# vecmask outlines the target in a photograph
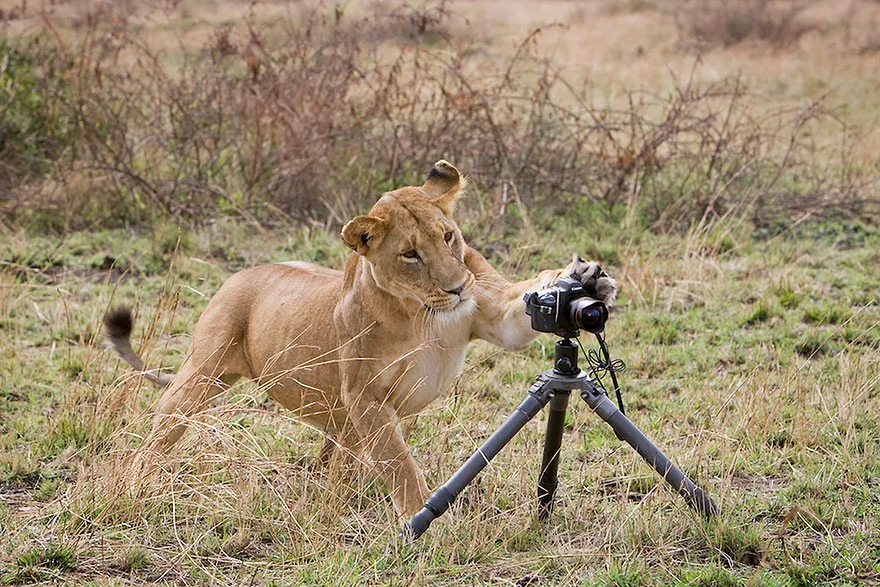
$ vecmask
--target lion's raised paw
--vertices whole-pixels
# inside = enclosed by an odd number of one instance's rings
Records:
[[[566,274],[582,283],[588,295],[593,298],[603,302],[610,308],[614,305],[618,288],[616,282],[597,262],[585,260],[575,253],[571,264],[566,270]]]

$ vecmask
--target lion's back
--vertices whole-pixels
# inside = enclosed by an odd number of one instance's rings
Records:
[[[214,296],[200,319],[196,330],[204,327],[221,331],[221,335],[228,340],[245,340],[252,345],[250,351],[262,355],[271,355],[295,338],[302,338],[304,333],[314,342],[322,346],[336,344],[333,323],[333,311],[341,296],[343,281],[343,272],[309,263],[282,264],[275,263],[256,266],[240,271],[230,276]]]

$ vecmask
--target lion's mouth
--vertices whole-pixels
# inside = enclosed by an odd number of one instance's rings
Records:
[[[457,313],[468,313],[477,306],[476,305],[473,297],[469,296],[460,296],[456,295],[454,299],[450,299],[447,303],[441,305],[426,303],[423,304],[424,309],[429,313],[433,315],[449,315]]]

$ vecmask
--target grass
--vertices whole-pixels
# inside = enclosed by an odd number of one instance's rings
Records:
[[[305,4],[267,3],[246,9],[235,3],[186,0],[162,11],[63,2],[40,8],[2,1],[0,156],[0,274],[0,584],[519,585],[854,585],[880,582],[880,316],[880,236],[876,224],[877,88],[875,2],[803,4],[779,14],[796,24],[787,38],[764,39],[758,28],[729,39],[707,35],[730,32],[725,3],[714,3],[699,23],[686,2],[546,2],[539,15],[527,1],[388,5],[385,17],[352,4],[340,30],[349,33],[365,22],[383,26],[328,45],[342,57],[303,79],[346,82],[366,52],[377,76],[399,57],[395,91],[414,83],[422,92],[384,93],[386,112],[369,103],[349,136],[338,135],[337,120],[313,116],[319,166],[299,165],[298,125],[278,126],[278,116],[253,117],[253,105],[272,95],[269,112],[287,112],[290,93],[267,90],[305,87],[274,53],[263,55],[287,83],[238,92],[269,70],[243,72],[250,49],[245,23],[266,43],[298,39],[291,52],[314,50],[311,39],[283,27],[314,16]],[[135,477],[129,463],[147,433],[157,392],[103,348],[99,324],[108,307],[125,302],[137,311],[134,341],[149,365],[175,369],[183,359],[196,321],[210,297],[232,272],[261,263],[297,259],[342,268],[349,252],[337,236],[339,223],[365,208],[382,190],[422,176],[422,163],[446,156],[471,175],[471,191],[458,212],[465,238],[507,275],[523,277],[565,263],[573,251],[601,260],[622,286],[606,335],[613,356],[628,363],[620,377],[628,415],[656,444],[718,501],[724,513],[712,522],[702,521],[580,401],[573,400],[566,419],[557,507],[543,524],[534,514],[544,415],[531,422],[417,543],[405,543],[382,484],[358,465],[315,466],[321,435],[295,421],[254,384],[238,383],[194,422],[169,459],[148,477]],[[404,425],[409,444],[433,487],[445,481],[520,402],[535,374],[547,368],[555,341],[547,335],[519,354],[475,342],[453,390]],[[501,84],[484,67],[526,65]],[[314,217],[269,205],[277,201],[328,212]],[[326,155],[325,146],[355,145],[357,157]],[[531,37],[525,31],[553,20],[568,23]],[[564,170],[563,186],[549,182],[541,169]],[[396,157],[388,157],[387,133],[393,131]],[[416,55],[425,68],[409,70]],[[683,47],[703,42],[700,54]]]
[[[252,384],[237,384],[218,405],[199,417],[163,470],[128,489],[124,462],[148,427],[148,409],[157,394],[100,347],[99,320],[111,303],[132,302],[139,312],[136,334],[150,363],[176,367],[200,310],[225,277],[242,266],[300,257],[341,267],[347,250],[329,234],[268,232],[260,239],[244,239],[245,227],[232,222],[160,239],[115,230],[55,239],[13,232],[3,244],[0,363],[3,372],[0,447],[0,557],[3,581],[181,582],[347,584],[464,584],[747,585],[854,584],[876,575],[880,492],[877,447],[880,344],[875,296],[880,287],[877,234],[867,228],[860,247],[839,247],[822,239],[743,240],[725,252],[697,254],[690,240],[609,229],[602,240],[618,254],[612,270],[622,284],[621,302],[607,329],[612,352],[629,364],[621,376],[628,412],[636,424],[715,496],[725,512],[716,522],[703,523],[580,402],[572,402],[564,444],[558,505],[549,523],[538,524],[533,509],[544,416],[529,425],[427,535],[412,545],[397,540],[398,523],[380,484],[361,468],[314,469],[320,435],[293,421]],[[407,423],[411,447],[434,485],[443,482],[520,401],[532,376],[546,367],[554,342],[548,336],[518,355],[476,343],[454,391]],[[593,236],[572,232],[538,234],[532,257],[498,256],[495,264],[523,275],[592,246]],[[124,272],[103,261],[102,254],[126,261]]]

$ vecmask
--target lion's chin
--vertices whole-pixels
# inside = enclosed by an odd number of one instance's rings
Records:
[[[451,322],[470,315],[476,308],[476,299],[469,297],[449,304],[442,307],[430,306],[425,303],[425,308],[436,318]]]

